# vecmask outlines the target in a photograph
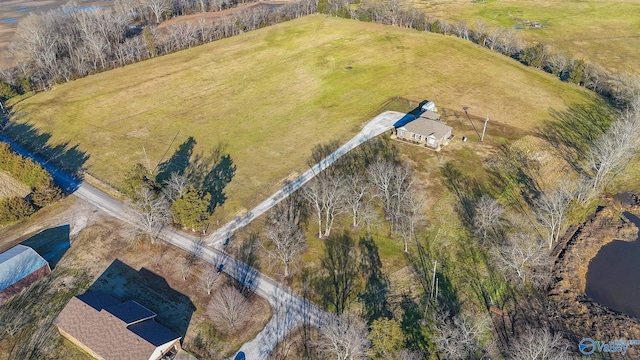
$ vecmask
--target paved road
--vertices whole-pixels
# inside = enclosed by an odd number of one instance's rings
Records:
[[[301,176],[291,184],[280,190],[243,217],[232,221],[208,237],[206,240],[217,247],[199,245],[198,239],[168,227],[164,229],[158,234],[159,238],[182,249],[197,253],[200,258],[218,267],[268,301],[272,305],[273,316],[256,338],[241,347],[240,352],[244,353],[247,360],[264,360],[278,343],[305,321],[312,326],[319,327],[327,317],[326,312],[255,269],[217,249],[234,232],[268,210],[330,165],[344,154],[366,141],[387,131],[404,118],[405,114],[397,112],[385,112],[372,119],[361,132],[344,145]],[[67,173],[41,157],[33,154],[1,133],[0,141],[9,143],[16,152],[26,157],[32,158],[50,172],[58,185],[79,198],[88,202],[110,215],[134,226],[138,226],[133,215],[133,210],[122,203],[76,177]]]
[[[298,189],[332,164],[343,155],[370,139],[389,131],[397,124],[402,123],[405,118],[409,115],[403,113],[391,111],[387,111],[375,117],[354,137],[334,152],[307,171],[275,193],[244,215],[236,218],[215,231],[204,239],[211,246],[221,249],[235,231],[245,226],[258,217],[276,205],[290,194]]]

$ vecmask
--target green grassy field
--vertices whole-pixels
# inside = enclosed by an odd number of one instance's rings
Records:
[[[477,20],[481,20],[492,26],[500,26],[520,29],[517,33],[526,40],[549,43],[555,50],[577,58],[588,59],[609,69],[640,74],[640,2],[633,0],[544,0],[540,1],[526,0],[492,0],[480,1],[458,0],[437,0],[433,1],[415,0],[417,5],[436,17],[455,21],[463,19],[473,29]],[[523,21],[538,22],[543,25],[542,30],[521,26]]]
[[[227,188],[228,202],[217,215],[226,220],[241,208],[251,208],[275,190],[288,175],[306,170],[305,162],[313,146],[334,139],[344,142],[356,133],[390,97],[401,96],[413,99],[431,99],[441,106],[460,110],[462,105],[470,106],[469,112],[481,116],[489,113],[492,120],[527,130],[535,128],[548,116],[550,108],[562,110],[570,103],[588,101],[591,96],[576,86],[564,83],[543,72],[525,67],[513,60],[456,38],[317,15],[300,19],[60,85],[15,104],[16,119],[52,136],[48,144],[70,143],[90,155],[86,165],[89,172],[117,186],[121,185],[125,171],[137,162],[145,163],[144,147],[153,167],[191,135],[198,143],[196,151],[204,151],[223,141],[237,168],[236,176]]]

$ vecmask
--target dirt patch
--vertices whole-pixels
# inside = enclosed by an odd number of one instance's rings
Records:
[[[598,252],[601,247],[614,240],[623,240],[628,241],[635,240],[638,230],[635,225],[622,216],[622,211],[639,212],[640,206],[621,203],[612,199],[605,199],[603,206],[583,224],[570,230],[564,247],[558,247],[558,258],[553,269],[554,282],[551,287],[548,295],[553,300],[566,328],[575,334],[578,341],[585,336],[604,341],[619,339],[640,339],[640,320],[611,310],[590,299],[585,293],[586,275],[589,263]],[[640,348],[629,347],[628,354],[629,358],[634,358],[640,355]]]
[[[257,296],[251,296],[251,321],[241,334],[229,338],[216,331],[206,310],[216,289],[209,296],[200,283],[201,273],[208,265],[196,259],[183,280],[181,265],[188,254],[175,247],[143,244],[134,249],[128,249],[125,237],[129,235],[126,226],[121,222],[105,216],[92,206],[74,197],[70,197],[38,213],[26,221],[0,231],[0,247],[8,246],[22,241],[50,227],[66,226],[71,237],[71,245],[50,275],[41,281],[51,285],[43,286],[55,292],[67,294],[58,300],[55,307],[47,308],[49,297],[33,297],[29,320],[34,324],[45,319],[53,319],[72,296],[90,289],[106,291],[123,300],[135,299],[157,313],[160,323],[183,335],[183,347],[204,355],[208,359],[221,359],[232,355],[243,343],[252,339],[264,326],[271,316],[270,306],[267,301]],[[55,341],[55,348],[49,349],[43,358],[52,359],[74,359],[87,357],[66,342]],[[3,349],[11,348],[15,342],[30,342],[38,336],[35,326],[28,325],[20,335],[0,342],[0,359],[3,359]],[[233,281],[224,275],[217,280],[217,287]],[[59,337],[56,329],[54,336]],[[41,285],[32,289],[41,289]],[[69,356],[70,352],[78,355]]]

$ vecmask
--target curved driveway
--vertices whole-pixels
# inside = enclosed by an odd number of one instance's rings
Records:
[[[408,115],[399,112],[391,111],[386,111],[373,118],[359,133],[341,147],[301,175],[295,180],[289,183],[244,215],[236,218],[215,231],[205,238],[206,242],[210,245],[219,249],[223,247],[235,231],[245,226],[258,217],[276,205],[290,194],[298,189],[345,154],[368,140],[391,130],[395,124],[402,122]]]
[[[206,241],[215,246],[201,246],[198,238],[191,236],[168,227],[158,233],[159,238],[186,251],[195,253],[202,259],[216,266],[270,302],[273,310],[273,316],[256,338],[242,346],[241,350],[249,360],[265,359],[278,343],[305,321],[312,326],[319,327],[327,316],[325,311],[253,268],[216,248],[229,238],[233,232],[244,226],[265,212],[299,188],[343,155],[364,142],[389,130],[406,116],[402,113],[389,111],[381,114],[373,119],[352,139],[329,156],[321,161],[309,170],[264,201],[243,217],[234,219],[207,237]],[[37,162],[50,172],[58,185],[79,198],[85,200],[108,214],[133,226],[137,226],[131,209],[120,201],[113,198],[103,192],[58,168],[43,158],[30,152],[1,133],[0,141],[9,143],[16,152]]]

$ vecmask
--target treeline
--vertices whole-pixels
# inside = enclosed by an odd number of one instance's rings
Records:
[[[596,63],[571,58],[559,52],[554,52],[546,45],[541,43],[526,44],[512,28],[492,28],[480,20],[471,26],[464,21],[451,22],[437,18],[414,6],[412,2],[403,0],[363,0],[362,2],[345,0],[318,0],[318,12],[336,16],[424,31],[456,36],[515,59],[527,66],[536,67],[556,76],[563,81],[572,82],[593,91],[610,100],[619,107],[627,107],[633,99],[634,94],[640,91],[640,79],[630,74],[622,72],[609,72]]]
[[[87,8],[72,2],[60,8],[41,14],[31,14],[21,21],[9,51],[16,66],[0,71],[0,100],[4,100],[25,92],[44,90],[54,84],[68,81],[102,71],[122,66],[197,45],[224,38],[316,12],[315,5],[311,0],[301,0],[274,7],[257,5],[243,9],[218,19],[179,23],[162,28],[157,27],[158,23],[171,17],[188,14],[198,11],[220,10],[237,5],[235,1],[179,0],[119,0],[110,8]]]
[[[0,102],[27,91],[46,89],[55,83],[65,82],[94,73],[136,62],[318,12],[347,18],[456,36],[513,58],[528,66],[536,67],[556,76],[563,81],[571,82],[591,90],[610,100],[619,107],[626,107],[640,87],[640,79],[628,73],[608,71],[598,64],[568,57],[561,53],[552,51],[545,43],[527,44],[510,28],[493,28],[478,20],[472,27],[462,20],[454,23],[434,17],[410,3],[400,0],[368,0],[353,2],[342,0],[299,0],[276,6],[255,5],[213,20],[185,21],[162,28],[156,27],[160,22],[173,17],[205,11],[217,11],[236,6],[238,2],[231,0],[117,0],[111,8],[86,8],[72,2],[58,9],[42,14],[31,14],[20,22],[15,38],[10,47],[10,53],[17,66],[0,71]]]
[[[0,170],[8,172],[13,178],[30,187],[31,192],[26,198],[18,197],[7,198],[0,201],[0,223],[6,223],[16,221],[32,214],[38,209],[46,206],[56,201],[62,197],[62,192],[54,183],[50,174],[38,164],[31,160],[13,152],[8,144],[4,143],[0,143]]]

